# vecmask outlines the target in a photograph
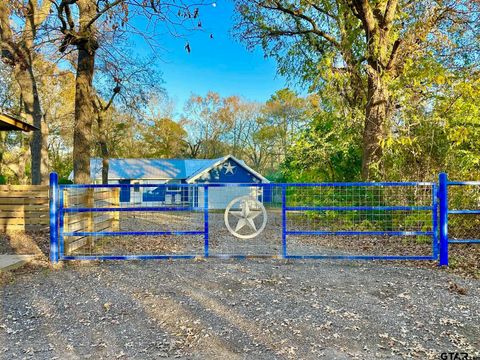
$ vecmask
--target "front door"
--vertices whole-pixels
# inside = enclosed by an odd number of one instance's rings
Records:
[[[121,187],[120,192],[120,202],[130,202],[130,194],[131,190],[130,187]],[[130,184],[130,180],[121,180],[120,179],[119,184]]]

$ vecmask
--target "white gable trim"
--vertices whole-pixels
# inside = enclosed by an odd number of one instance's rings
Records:
[[[232,155],[228,155],[220,159],[212,165],[211,166],[204,169],[202,171],[191,177],[186,179],[187,184],[188,183],[192,183],[199,178],[204,174],[207,173],[217,166],[230,159],[234,161],[240,166],[246,170],[254,175],[262,181],[262,183],[270,183],[270,181],[260,174],[245,164],[243,163]]]

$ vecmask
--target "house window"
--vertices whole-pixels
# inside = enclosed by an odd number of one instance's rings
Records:
[[[171,192],[180,192],[181,190],[181,188],[174,185],[175,184],[180,184],[180,181],[176,180],[169,180],[167,184],[166,191]]]
[[[179,187],[176,187],[171,186],[167,187],[166,191],[171,192],[179,192],[181,191]]]

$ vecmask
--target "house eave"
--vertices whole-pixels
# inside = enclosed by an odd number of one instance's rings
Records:
[[[0,113],[0,131],[21,131],[28,132],[32,131],[39,130],[38,128],[34,126],[15,116],[3,113]]]

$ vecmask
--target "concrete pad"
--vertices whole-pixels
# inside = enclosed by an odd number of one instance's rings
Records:
[[[6,271],[15,269],[22,266],[33,259],[35,255],[0,255],[0,271]]]

